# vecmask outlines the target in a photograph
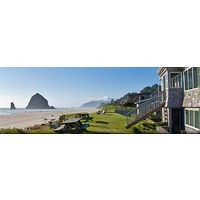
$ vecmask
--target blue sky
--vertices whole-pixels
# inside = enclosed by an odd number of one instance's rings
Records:
[[[39,93],[46,98],[51,106],[60,107],[78,107],[87,102],[93,100],[99,100],[112,98],[117,99],[129,92],[138,92],[146,86],[150,86],[156,83],[160,84],[157,73],[158,67],[85,67],[31,67],[20,67],[22,68],[14,67],[15,68],[6,67],[4,68],[0,68],[0,107],[10,107],[10,103],[14,101],[16,108],[25,108],[27,105],[30,99],[34,94]]]

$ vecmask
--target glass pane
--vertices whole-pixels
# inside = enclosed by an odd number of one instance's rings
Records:
[[[195,111],[190,110],[190,124],[188,125],[194,126],[194,114],[193,116],[194,112]]]
[[[184,74],[184,80],[185,86],[184,84],[185,90],[188,90],[188,73],[187,72],[189,71],[185,71]]]
[[[198,111],[198,127],[200,130],[200,111]]]
[[[189,110],[185,110],[185,122],[188,126],[189,124]]]
[[[165,79],[165,75],[162,80],[162,91],[166,90],[165,89],[166,80]]]
[[[165,89],[168,89],[168,73],[166,73],[165,78]]]
[[[171,78],[171,87],[181,87],[181,74],[179,73],[172,73],[170,74]]]
[[[197,67],[194,67],[193,70],[194,84],[194,88],[198,87],[197,78]]]
[[[200,86],[200,67],[197,67],[197,85]]]
[[[192,89],[193,87],[193,80],[192,73],[192,69],[191,67],[188,71],[189,76],[188,74],[189,78],[189,89]]]
[[[199,111],[195,111],[195,127],[198,128],[199,128]]]

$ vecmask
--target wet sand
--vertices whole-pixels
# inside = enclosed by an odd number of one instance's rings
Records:
[[[73,109],[75,110],[58,111],[54,110],[50,111],[30,112],[21,113],[9,115],[0,115],[0,128],[17,128],[24,129],[31,126],[45,124],[54,119],[57,120],[62,115],[67,114],[85,112],[90,113],[94,113],[99,109]]]

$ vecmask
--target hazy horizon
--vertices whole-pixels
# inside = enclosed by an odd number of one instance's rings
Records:
[[[41,94],[44,98],[48,100],[49,105],[58,108],[78,107],[87,102],[95,100],[110,100],[119,98],[130,92],[138,92],[146,86],[151,86],[156,83],[159,84],[159,78],[157,74],[158,67],[0,67],[0,108],[9,108],[12,101],[15,104],[16,108],[25,108],[30,100],[31,97],[37,93]]]

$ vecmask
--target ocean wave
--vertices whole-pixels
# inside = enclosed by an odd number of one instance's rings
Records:
[[[77,108],[64,108],[48,109],[28,109],[20,108],[13,110],[12,110],[8,108],[0,108],[0,115],[8,115],[21,113],[32,112],[44,112],[59,111],[67,111],[72,110]]]

